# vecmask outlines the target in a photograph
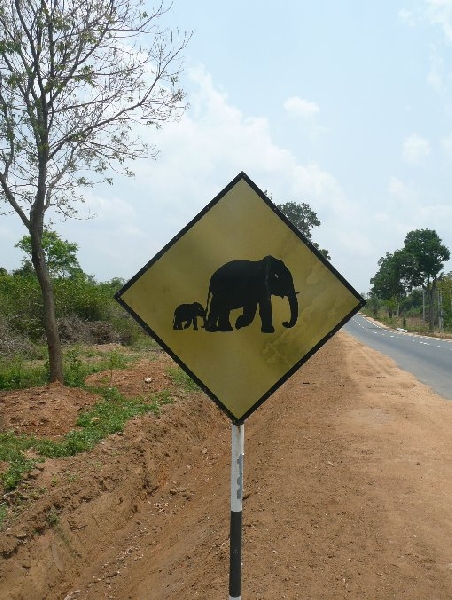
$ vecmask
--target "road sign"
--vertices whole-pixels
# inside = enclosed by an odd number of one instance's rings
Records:
[[[360,296],[309,241],[293,226],[246,174],[241,173],[215,198],[129,282],[116,295],[117,299],[131,314],[230,417],[234,423],[241,423],[337,331],[365,302]]]

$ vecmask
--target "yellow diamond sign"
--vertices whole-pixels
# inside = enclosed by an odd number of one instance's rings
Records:
[[[303,235],[286,219],[266,196],[244,173],[240,174],[134,277],[115,295],[118,301],[236,423],[242,422],[339,329],[365,302],[359,295]]]

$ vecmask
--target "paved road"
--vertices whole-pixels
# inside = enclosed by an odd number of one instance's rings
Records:
[[[438,394],[452,401],[452,341],[443,340],[386,329],[359,315],[355,315],[344,327],[343,329],[365,344],[392,358],[397,363],[399,367],[414,374],[420,381],[428,385]]]

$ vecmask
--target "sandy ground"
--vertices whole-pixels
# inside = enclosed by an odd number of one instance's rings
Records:
[[[390,360],[356,341],[341,331],[245,422],[245,459],[242,599],[388,599],[452,599],[452,442],[452,403],[440,398]],[[90,453],[63,460],[48,460],[33,472],[21,488],[3,499],[18,512],[0,534],[0,599],[20,600],[101,600],[223,599],[228,597],[229,542],[230,423],[204,395],[181,396],[158,417],[148,416],[131,421],[122,435],[111,436]],[[0,395],[1,428],[57,437],[73,426],[77,413],[96,399],[78,390],[49,387]],[[132,370],[115,374],[115,384],[129,394],[143,393],[145,386],[165,387],[169,358],[162,354],[158,360],[143,362]]]

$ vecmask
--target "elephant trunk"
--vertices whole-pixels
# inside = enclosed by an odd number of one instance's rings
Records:
[[[290,310],[290,320],[287,322],[283,322],[283,326],[287,328],[293,327],[296,323],[298,318],[298,304],[297,295],[295,291],[294,291],[288,295],[288,298]]]

